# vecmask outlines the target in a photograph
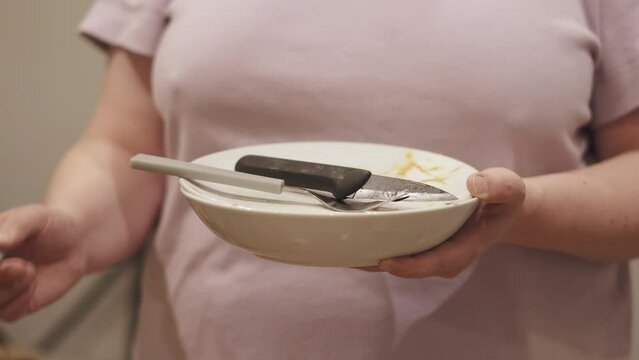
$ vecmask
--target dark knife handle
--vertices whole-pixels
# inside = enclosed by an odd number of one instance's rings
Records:
[[[370,171],[359,169],[339,166],[315,163],[284,159],[252,155],[247,155],[238,160],[235,166],[236,171],[280,179],[284,180],[285,185],[324,191],[329,192],[337,199],[342,199],[360,189],[372,175]]]

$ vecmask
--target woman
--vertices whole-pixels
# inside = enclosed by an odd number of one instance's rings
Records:
[[[423,359],[628,359],[630,310],[627,260],[639,256],[639,112],[638,5],[633,1],[488,1],[478,2],[294,1],[98,0],[82,25],[83,33],[109,50],[104,90],[87,130],[59,164],[44,203],[9,210],[0,216],[0,245],[8,256],[0,265],[0,317],[14,320],[56,300],[85,274],[105,268],[136,251],[159,215],[159,225],[146,266],[141,309],[134,353],[138,359]],[[366,271],[296,267],[260,260],[213,237],[178,194],[176,181],[128,169],[128,159],[135,153],[152,153],[189,160],[204,154],[236,146],[281,141],[320,139],[377,142],[427,149],[453,156],[484,170],[468,179],[469,190],[483,202],[478,212],[456,236],[434,250],[404,258],[389,259]],[[437,276],[462,287],[428,317],[421,310],[432,295],[423,286]],[[583,159],[591,144],[600,162],[588,167]],[[473,263],[475,267],[463,286],[456,276]]]

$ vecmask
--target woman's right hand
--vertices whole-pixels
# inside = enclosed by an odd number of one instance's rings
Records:
[[[63,211],[51,208],[44,205],[29,205],[8,210],[0,214],[0,250],[5,254],[0,264],[0,319],[7,321],[15,321],[21,317],[37,310],[61,297],[86,273],[87,263],[86,247],[78,232],[77,224],[73,217]]]

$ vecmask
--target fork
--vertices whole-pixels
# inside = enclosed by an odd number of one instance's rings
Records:
[[[365,212],[382,206],[390,202],[396,202],[401,201],[409,197],[408,195],[398,195],[392,198],[383,200],[365,201],[349,199],[348,198],[340,200],[320,194],[315,191],[307,189],[303,189],[322,203],[326,207],[332,210],[340,212]]]

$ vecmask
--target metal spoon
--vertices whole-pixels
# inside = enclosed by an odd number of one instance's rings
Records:
[[[162,157],[144,154],[138,154],[130,159],[130,166],[135,169],[176,176],[191,180],[192,184],[199,187],[198,183],[192,180],[202,180],[244,188],[278,194],[282,192],[285,188],[283,180],[233,171]],[[326,207],[334,211],[349,212],[361,212],[371,210],[393,201],[401,201],[408,196],[400,196],[389,199],[369,201],[361,201],[349,199],[339,200],[323,195],[315,191],[302,188],[295,188],[311,195]]]

